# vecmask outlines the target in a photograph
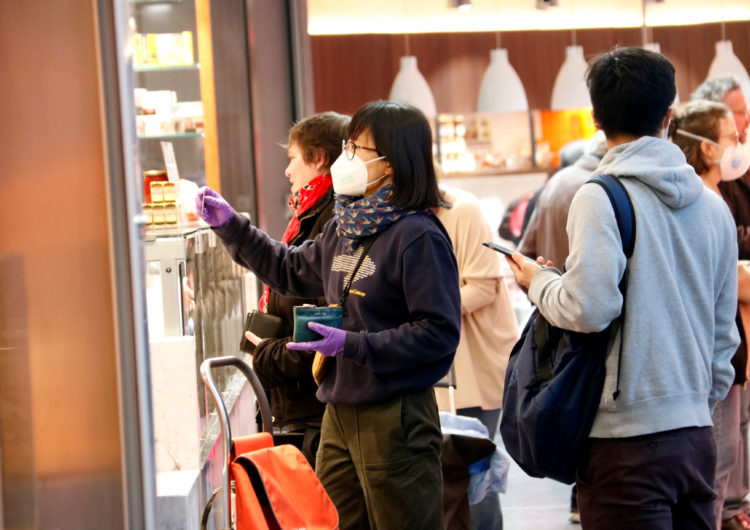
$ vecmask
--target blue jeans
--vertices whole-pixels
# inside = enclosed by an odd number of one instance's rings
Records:
[[[489,492],[483,500],[476,504],[470,505],[473,530],[501,530],[503,526],[499,495],[495,492]],[[458,415],[475,418],[481,421],[487,428],[491,438],[494,442],[498,427],[501,409],[488,410],[484,410],[479,407],[460,408],[456,411]]]

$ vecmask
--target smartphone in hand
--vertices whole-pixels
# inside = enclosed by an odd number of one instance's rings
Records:
[[[515,251],[501,245],[497,244],[493,242],[486,241],[481,244],[496,251],[511,257],[515,252]],[[526,260],[532,263],[539,265],[535,260],[527,256],[523,256]]]

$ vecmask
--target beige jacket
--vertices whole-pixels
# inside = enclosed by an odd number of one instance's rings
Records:
[[[462,332],[454,363],[457,384],[455,394],[456,408],[462,408],[479,406],[486,410],[501,409],[505,373],[510,352],[518,337],[518,330],[512,305],[500,271],[499,254],[481,245],[483,241],[493,241],[491,230],[480,209],[477,198],[465,191],[441,186],[445,199],[452,204],[452,208],[439,208],[435,211],[449,234],[452,241],[458,264],[462,310]],[[436,388],[439,409],[450,410],[447,388]]]

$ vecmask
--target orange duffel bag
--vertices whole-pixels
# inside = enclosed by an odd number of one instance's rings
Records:
[[[232,517],[232,504],[234,504],[234,518],[236,522],[235,530],[290,530],[294,529],[321,530],[338,530],[338,514],[332,502],[307,460],[298,448],[290,444],[274,445],[270,419],[270,410],[265,393],[253,370],[240,359],[233,357],[218,357],[209,359],[202,363],[200,371],[209,393],[215,401],[225,445],[228,467],[224,472],[226,479],[223,491],[230,491],[234,482],[234,503],[227,499],[230,521]],[[210,374],[210,368],[236,365],[247,378],[256,394],[265,432],[232,439],[226,409]],[[208,512],[213,501],[213,496],[203,513],[203,524],[207,523]]]

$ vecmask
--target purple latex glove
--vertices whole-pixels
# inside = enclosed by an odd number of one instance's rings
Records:
[[[292,350],[311,351],[317,351],[327,357],[336,356],[342,353],[344,349],[346,334],[344,330],[328,326],[315,322],[308,322],[308,328],[324,336],[321,340],[297,343],[291,342],[286,345],[288,349]]]
[[[195,199],[196,211],[203,220],[213,228],[217,228],[226,225],[235,214],[234,210],[224,198],[217,192],[206,186],[204,186],[199,189]]]

